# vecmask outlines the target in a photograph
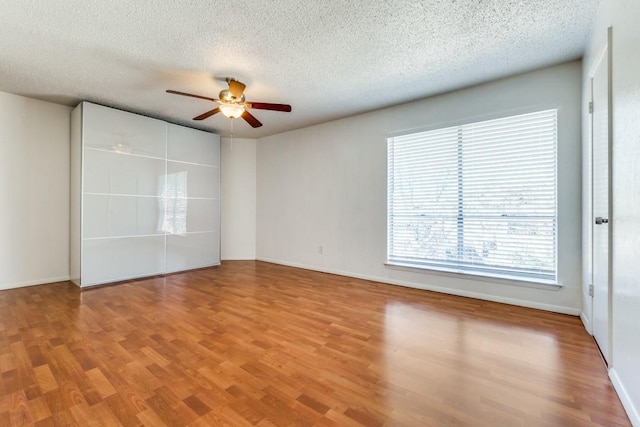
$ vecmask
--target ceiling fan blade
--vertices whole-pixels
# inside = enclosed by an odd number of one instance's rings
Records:
[[[182,92],[173,90],[166,90],[167,93],[179,95],[192,97],[216,102],[216,99],[199,95]]]
[[[238,81],[234,80],[230,80],[228,81],[229,85],[229,92],[232,96],[236,98],[240,98],[242,95],[245,89],[246,85]]]
[[[286,104],[263,103],[261,102],[247,102],[249,108],[255,109],[270,110],[274,111],[291,112],[292,109],[290,105]]]
[[[203,120],[221,111],[219,107],[217,107],[213,109],[198,116],[193,118],[193,120]]]
[[[252,115],[252,114],[245,110],[242,115],[241,117],[254,128],[261,127],[262,123]]]

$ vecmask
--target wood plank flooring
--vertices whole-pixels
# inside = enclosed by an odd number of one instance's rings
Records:
[[[102,426],[286,426],[629,426],[629,422],[610,383],[597,349],[576,317],[451,296],[263,263],[248,262],[224,262],[221,267],[81,291],[67,282],[0,292],[0,426]]]

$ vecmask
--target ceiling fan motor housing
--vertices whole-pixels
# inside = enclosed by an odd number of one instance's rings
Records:
[[[245,97],[243,93],[240,97],[234,97],[227,88],[219,92],[219,100],[224,103],[242,103],[245,101]]]

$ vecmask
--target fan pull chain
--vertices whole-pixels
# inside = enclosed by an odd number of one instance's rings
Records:
[[[230,122],[231,122],[230,127],[231,130],[230,135],[230,150],[232,153],[233,149],[233,141],[234,123],[234,119],[231,119]]]

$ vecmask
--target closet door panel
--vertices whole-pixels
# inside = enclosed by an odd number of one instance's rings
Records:
[[[177,183],[176,193],[182,197],[197,198],[208,198],[219,199],[219,167],[204,166],[170,161],[167,164],[167,177],[168,187],[173,182]]]
[[[89,194],[85,196],[84,201],[85,218],[83,224],[83,237],[88,238],[127,237],[160,234],[164,234],[163,226],[164,212],[164,200],[156,197],[145,197]]]
[[[166,168],[165,160],[87,149],[84,155],[84,193],[117,194],[155,196],[161,196],[164,189]]]
[[[164,271],[165,259],[164,245],[166,240],[164,235],[157,236],[122,238],[94,239],[85,239],[83,243],[82,278],[83,286],[92,285],[160,274]]]
[[[216,232],[219,230],[220,218],[220,208],[219,201],[215,199],[188,199],[187,203],[186,228],[186,232]]]
[[[167,235],[167,272],[173,272],[215,265],[220,264],[220,247],[219,236],[217,232],[207,232],[203,233],[191,233],[184,235]]]
[[[212,199],[191,199],[177,198],[177,199],[166,199],[166,209],[163,213],[164,230],[169,234],[184,234],[192,232],[214,232],[219,230],[220,217],[218,200]]]
[[[172,124],[167,124],[167,137],[168,141],[167,150],[167,160],[172,160],[214,166],[218,166],[220,162],[219,136],[211,133],[184,127]]]
[[[166,157],[166,122],[115,109],[89,103],[85,103],[83,114],[85,147],[96,148],[103,150],[162,158]]]

